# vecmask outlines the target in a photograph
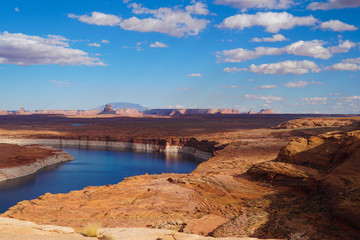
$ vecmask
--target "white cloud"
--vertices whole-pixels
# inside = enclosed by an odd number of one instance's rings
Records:
[[[303,61],[293,61],[289,60],[287,61],[275,63],[267,64],[256,65],[252,64],[248,70],[252,72],[258,73],[261,74],[276,74],[280,75],[285,74],[290,74],[298,75],[307,73],[311,71],[312,72],[320,72],[320,68],[314,62],[305,60]]]
[[[267,102],[265,103],[270,103],[276,101],[282,101],[283,99],[283,98],[276,96],[270,96],[272,95],[268,96],[256,95],[247,94],[246,96],[245,94],[245,98],[249,100],[261,100]]]
[[[344,41],[340,40],[340,42],[338,46],[329,47],[329,51],[332,53],[344,53],[348,52],[351,48],[355,47],[357,44],[348,40]]]
[[[237,8],[245,10],[250,8],[265,9],[288,9],[288,8],[295,3],[291,0],[215,0],[215,4],[228,5]]]
[[[322,104],[326,104],[327,98],[328,97],[314,97],[310,98],[303,98],[299,100],[305,104],[312,105]]]
[[[322,41],[316,40],[310,41],[299,41],[291,44],[287,46],[281,48],[265,47],[258,47],[253,50],[248,50],[241,48],[226,50],[217,53],[218,61],[223,62],[242,62],[250,59],[254,59],[266,55],[273,55],[290,54],[300,56],[306,56],[316,58],[324,59],[328,59],[333,56],[334,53],[342,53],[347,52],[357,44],[348,40],[340,42],[338,46],[325,47],[323,46],[327,43]]]
[[[98,25],[103,26],[112,26],[119,25],[121,21],[121,18],[115,15],[110,14],[106,14],[99,12],[93,11],[90,16],[86,15],[77,15],[70,13],[68,15],[69,18],[77,19],[82,22],[90,24]]]
[[[343,59],[341,63],[337,63],[331,66],[325,68],[326,70],[343,71],[359,71],[360,69],[360,57],[358,58]]]
[[[257,89],[261,90],[266,89],[270,89],[277,88],[277,85],[263,85],[256,88]]]
[[[199,73],[193,73],[188,75],[190,77],[201,77],[203,76]]]
[[[222,86],[219,88],[225,88],[236,89],[239,87],[235,85],[230,85],[232,86]]]
[[[351,8],[355,8],[360,6],[360,4],[359,0],[327,0],[325,3],[324,1],[318,2],[314,2],[309,5],[308,5],[307,9],[316,10],[325,10],[336,9]]]
[[[238,14],[227,18],[223,20],[219,27],[223,28],[244,30],[244,28],[256,26],[261,26],[265,27],[267,32],[276,33],[283,29],[291,29],[297,26],[312,26],[319,21],[312,16],[298,17],[292,15],[286,12],[259,12],[254,15],[248,14]]]
[[[89,44],[88,45],[88,46],[99,47],[101,46],[101,44],[95,43],[91,43]]]
[[[309,82],[305,81],[297,81],[295,82],[289,82],[285,84],[286,87],[291,88],[300,88],[308,86],[306,85],[311,85],[315,84],[318,85],[323,84],[322,82],[318,82],[312,81]]]
[[[359,64],[351,63],[338,63],[333,65],[329,67],[324,68],[327,70],[344,71],[358,71],[360,70],[360,66]]]
[[[353,25],[347,24],[338,20],[329,20],[331,21],[323,22],[321,23],[319,27],[322,29],[327,30],[331,30],[340,32],[347,31],[354,31],[358,29],[358,28]]]
[[[48,81],[54,85],[54,86],[63,87],[68,87],[72,85],[72,83],[66,80],[64,81],[52,80]]]
[[[156,41],[155,43],[151,44],[150,45],[151,48],[165,48],[169,47],[169,46],[163,43]]]
[[[248,69],[246,68],[241,68],[233,67],[229,68],[231,67],[227,67],[223,69],[223,71],[231,73],[234,72],[246,71]]]
[[[142,4],[133,3],[128,5],[131,7],[134,14],[149,14],[154,16],[151,17],[140,19],[134,16],[130,18],[123,20],[119,25],[124,29],[133,31],[146,32],[157,32],[169,35],[178,37],[182,37],[185,35],[197,35],[204,29],[205,29],[209,21],[205,19],[201,19],[191,16],[194,15],[205,15],[209,14],[205,4],[201,3],[197,3],[185,7],[185,10],[180,9],[179,7],[171,8],[160,8],[155,10],[146,8],[141,5]]]
[[[206,4],[205,4],[201,2],[198,2],[192,5],[186,6],[185,10],[189,13],[200,15],[207,15],[209,14],[209,10],[207,8]]]
[[[339,98],[339,99],[347,101],[360,100],[360,96],[351,96],[347,97]]]
[[[17,7],[16,7],[13,9],[17,12],[19,12],[19,8]]]
[[[91,66],[98,65],[102,66],[106,65],[97,58],[88,57],[88,53],[81,50],[69,48],[68,39],[61,36],[49,35],[46,37],[32,36],[19,33],[11,34],[13,33],[3,32],[0,36],[0,64],[13,64],[25,66],[26,65],[52,64],[67,65],[84,65]]]
[[[271,37],[258,38],[254,38],[250,41],[255,42],[280,42],[290,40],[286,38],[281,34],[276,34]]]
[[[360,57],[356,58],[353,58],[342,60],[342,62],[349,63],[351,63],[360,64]]]
[[[100,42],[106,44],[110,43],[110,41],[104,39]]]

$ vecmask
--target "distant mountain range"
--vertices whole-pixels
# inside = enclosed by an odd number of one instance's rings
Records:
[[[144,111],[148,109],[148,108],[138,104],[123,102],[112,102],[95,108],[90,110],[97,110],[102,111],[105,107],[105,105],[110,104],[114,110],[121,109],[135,109],[139,111]]]

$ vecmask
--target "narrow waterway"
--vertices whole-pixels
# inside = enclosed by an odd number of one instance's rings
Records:
[[[48,167],[35,174],[21,178],[10,180],[0,183],[0,213],[4,212],[10,207],[20,201],[34,199],[48,192],[53,193],[65,193],[74,190],[80,190],[87,186],[97,186],[111,184],[115,184],[121,181],[126,177],[145,174],[178,173],[189,173],[195,169],[199,163],[195,158],[187,154],[175,153],[152,153],[130,152],[107,150],[93,150],[73,148],[61,148],[75,157],[76,160]]]

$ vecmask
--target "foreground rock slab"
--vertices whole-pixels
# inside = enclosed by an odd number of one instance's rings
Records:
[[[79,234],[80,233],[75,233],[74,229],[67,227],[63,227],[51,225],[38,225],[32,222],[0,217],[0,240],[53,240],[85,240],[98,239],[85,237]]]

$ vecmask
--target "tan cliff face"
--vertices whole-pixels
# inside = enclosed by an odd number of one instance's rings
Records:
[[[238,110],[232,109],[152,109],[144,111],[144,114],[149,115],[169,116],[184,115],[190,115],[209,114],[239,114]]]

